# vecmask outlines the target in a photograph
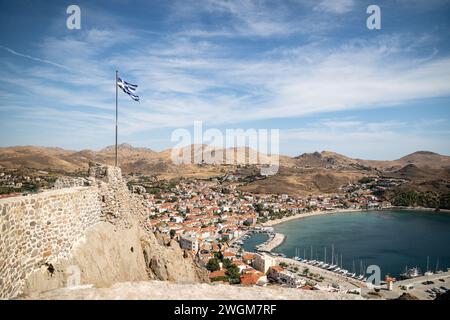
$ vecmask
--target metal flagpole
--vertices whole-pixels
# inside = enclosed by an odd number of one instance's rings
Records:
[[[118,79],[118,71],[116,70],[115,88],[116,90],[116,113],[115,132],[115,165],[117,168],[118,164],[118,87],[117,83]]]

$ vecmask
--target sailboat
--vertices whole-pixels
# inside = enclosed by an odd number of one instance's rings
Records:
[[[327,254],[326,247],[324,247],[324,261],[322,265],[320,266],[325,269],[329,267],[329,264],[327,264]]]
[[[348,273],[348,275],[346,276],[354,278],[356,276],[355,269],[355,263],[353,259],[352,264],[352,273]]]
[[[433,272],[429,270],[429,256],[427,256],[427,261],[426,272],[423,274],[426,276],[430,276],[434,274]]]
[[[360,262],[360,269],[359,274],[356,278],[356,279],[361,280],[365,279],[364,278],[363,265],[363,263],[361,259]]]
[[[439,258],[437,258],[436,266],[435,271],[435,273],[441,273],[444,271],[440,270],[439,269]]]
[[[328,268],[327,269],[327,270],[331,270],[330,271],[337,267],[334,263],[334,258],[335,260],[334,253],[334,244],[332,244],[331,260],[331,262]]]
[[[400,279],[405,280],[405,279],[409,279],[417,277],[421,275],[420,271],[418,267],[416,267],[408,269],[407,265],[404,272],[400,274]]]

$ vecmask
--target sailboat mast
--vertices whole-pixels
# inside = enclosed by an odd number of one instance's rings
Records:
[[[334,244],[332,244],[332,252],[331,265],[333,265],[334,255]]]

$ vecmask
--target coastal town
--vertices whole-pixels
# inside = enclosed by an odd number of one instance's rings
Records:
[[[254,194],[240,190],[242,179],[229,175],[206,179],[182,178],[175,181],[159,181],[151,177],[130,174],[127,178],[129,190],[142,197],[148,211],[148,228],[178,242],[180,247],[189,252],[200,265],[210,271],[209,278],[211,282],[233,285],[248,286],[280,286],[294,288],[361,295],[371,298],[381,297],[378,289],[367,284],[365,274],[360,267],[358,272],[345,270],[339,260],[339,256],[330,252],[330,261],[321,261],[300,252],[293,258],[272,251],[284,241],[284,235],[274,232],[273,226],[278,223],[310,216],[352,211],[373,210],[392,208],[391,203],[378,196],[380,190],[400,185],[404,182],[400,179],[365,178],[356,183],[342,186],[339,193],[322,195],[296,196],[285,194]],[[33,191],[38,192],[50,189],[89,185],[89,178],[78,176],[62,176],[56,177],[44,171],[27,176],[22,176],[16,172],[8,172],[2,171],[0,178],[1,187],[14,191],[2,197],[19,196]],[[382,282],[384,288],[394,297],[405,291],[405,285],[393,278],[387,276]],[[268,237],[267,241],[246,252],[243,246],[244,242],[253,235],[263,233]],[[445,273],[438,276],[445,281],[444,285],[450,285],[450,274]],[[24,186],[29,189],[27,193],[20,192]],[[426,297],[434,297],[438,292],[434,292]]]
[[[201,265],[211,271],[209,276],[211,281],[230,284],[270,286],[278,285],[309,290],[319,290],[329,292],[341,292],[359,295],[368,294],[374,299],[380,294],[367,284],[364,270],[358,273],[345,270],[339,263],[339,258],[330,253],[331,261],[321,261],[299,256],[288,258],[282,254],[271,251],[283,242],[285,236],[274,232],[272,225],[282,222],[307,216],[373,209],[384,209],[392,207],[390,203],[375,196],[373,191],[403,183],[395,179],[365,179],[359,183],[344,187],[346,191],[340,194],[302,197],[296,197],[285,194],[275,195],[253,194],[239,190],[239,183],[222,183],[217,179],[200,180],[196,179],[182,179],[177,183],[166,185],[164,189],[151,189],[152,193],[147,193],[145,187],[133,188],[138,192],[143,192],[149,211],[149,222],[154,230],[178,240],[183,249],[191,251]],[[270,239],[248,252],[243,249],[244,241],[255,233],[266,233]],[[388,276],[381,282],[388,291],[402,292],[402,282]],[[449,275],[446,273],[441,275],[448,285]]]

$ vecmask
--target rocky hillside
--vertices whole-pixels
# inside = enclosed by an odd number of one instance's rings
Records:
[[[279,156],[280,168],[277,175],[250,183],[242,189],[249,191],[267,193],[294,193],[298,194],[327,193],[337,192],[339,187],[344,184],[353,183],[365,176],[382,175],[410,180],[416,183],[425,183],[439,179],[450,179],[450,157],[426,151],[419,151],[396,160],[390,161],[378,161],[355,159],[329,151],[306,153],[296,157]],[[155,176],[159,179],[170,179],[184,177],[206,178],[214,176],[221,176],[227,173],[235,173],[239,170],[238,165],[250,158],[257,159],[264,161],[267,157],[248,148],[240,148],[212,150],[205,145],[193,145],[175,150],[176,155],[189,155],[192,159],[197,158],[198,163],[205,161],[210,164],[174,163],[171,158],[172,150],[157,152],[147,148],[137,148],[122,143],[119,147],[119,163],[124,173],[136,173]],[[79,151],[73,151],[57,148],[29,147],[18,147],[0,148],[0,166],[7,168],[30,168],[53,171],[73,172],[86,170],[88,161],[94,161],[107,164],[114,164],[115,146],[110,146],[98,151],[85,150]],[[226,155],[234,155],[238,161],[231,165],[219,165]],[[258,174],[257,166],[251,166],[255,169],[253,174],[248,167],[249,175]],[[203,159],[201,153],[203,149]]]
[[[90,165],[89,178],[101,204],[101,221],[86,230],[83,238],[74,243],[70,255],[61,257],[55,251],[51,261],[43,261],[41,267],[26,277],[23,291],[25,295],[38,294],[42,292],[67,286],[74,273],[80,276],[79,283],[92,285],[96,287],[107,287],[118,282],[131,281],[162,280],[180,282],[208,282],[208,272],[196,263],[191,253],[181,249],[178,243],[151,231],[147,224],[147,210],[143,203],[143,196],[131,193],[120,175],[120,169],[98,165]],[[110,172],[119,172],[119,174],[111,175]],[[60,210],[66,210],[63,206]]]

